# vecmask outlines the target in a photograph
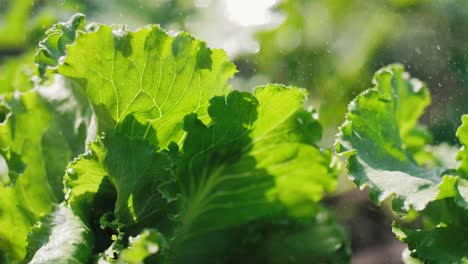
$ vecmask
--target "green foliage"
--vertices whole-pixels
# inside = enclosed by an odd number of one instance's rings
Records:
[[[93,243],[93,238],[91,232],[78,217],[74,215],[70,209],[63,205],[57,205],[53,211],[48,215],[44,217],[33,227],[28,236],[28,255],[26,258],[31,264],[48,263],[74,263],[78,264],[87,262],[92,251]]]
[[[458,116],[468,111],[466,102],[467,61],[466,55],[468,30],[466,17],[468,13],[467,2],[461,1],[415,0],[368,1],[362,0],[339,1],[333,0],[281,0],[276,9],[285,16],[284,22],[278,27],[258,34],[259,52],[240,62],[251,64],[253,79],[260,77],[273,82],[284,82],[307,88],[313,96],[314,103],[318,108],[324,127],[324,139],[331,143],[337,126],[342,123],[348,102],[359,93],[368,87],[368,81],[376,70],[385,65],[396,62],[404,63],[416,76],[425,76],[436,99],[436,103],[431,106],[424,121],[428,125],[436,141],[445,141],[456,145],[456,139],[452,136],[459,124]]]
[[[223,51],[208,49],[206,44],[186,33],[170,36],[157,26],[147,26],[132,32],[119,25],[86,24],[83,15],[77,14],[68,22],[54,25],[40,44],[35,59],[42,80],[29,83],[29,92],[24,92],[8,79],[1,111],[3,122],[0,128],[0,139],[4,169],[0,179],[5,186],[0,194],[2,199],[0,221],[5,228],[0,231],[0,256],[6,262],[29,261],[33,263],[82,263],[96,261],[100,263],[151,263],[236,262],[237,258],[255,246],[264,245],[258,261],[274,261],[266,252],[283,246],[289,250],[275,254],[275,260],[307,262],[313,257],[324,261],[349,261],[349,248],[345,234],[328,211],[319,205],[325,194],[334,190],[336,183],[336,165],[329,150],[320,150],[315,144],[321,138],[322,128],[315,118],[315,110],[304,110],[307,93],[302,89],[274,84],[257,87],[253,93],[231,91],[227,81],[237,71]],[[247,236],[249,230],[264,230],[267,234],[254,240]],[[309,242],[327,237],[320,242]],[[278,239],[285,240],[284,246]]]
[[[29,90],[33,87],[33,83],[31,77],[35,74],[36,68],[34,64],[33,55],[31,51],[20,56],[8,59],[3,62],[0,66],[0,72],[2,72],[2,75],[0,75],[0,92],[3,93],[13,92],[15,91],[24,92]]]
[[[45,30],[61,19],[65,18],[76,12],[84,12],[96,19],[106,21],[110,23],[124,22],[133,25],[152,23],[173,29],[184,29],[186,19],[195,12],[195,6],[193,0],[163,0],[149,1],[141,0],[136,3],[132,0],[120,0],[108,2],[104,2],[96,0],[52,0],[48,1],[30,0],[17,0],[19,1],[1,0],[0,5],[0,46],[0,61],[5,57],[18,54],[22,55],[31,52],[36,46],[38,41],[44,37]],[[33,58],[29,55],[25,55],[30,59]]]
[[[257,245],[263,245],[254,253],[246,249],[244,259],[249,259],[249,263],[288,263],[293,261],[297,263],[306,263],[312,261],[319,263],[345,263],[349,262],[349,249],[347,243],[344,239],[346,235],[345,231],[338,225],[332,214],[325,210],[321,209],[312,223],[299,223],[295,221],[291,221],[287,223],[279,223],[269,224],[275,227],[272,232],[265,232],[265,230],[253,229],[250,240],[244,247],[251,248]],[[238,263],[243,259],[238,258]],[[288,252],[286,255],[282,252]]]
[[[121,262],[133,264],[144,263],[144,260],[150,256],[156,254],[163,248],[167,247],[168,243],[162,234],[155,230],[149,229],[142,231],[138,236],[129,238],[129,247],[121,252]]]
[[[278,9],[286,15],[285,21],[276,29],[259,33],[260,51],[254,56],[258,64],[256,71],[275,82],[282,82],[287,81],[293,84],[308,88],[314,96],[314,103],[320,105],[320,114],[323,118],[327,136],[331,135],[342,120],[346,109],[346,105],[349,101],[371,76],[373,69],[371,64],[375,59],[377,53],[386,42],[392,39],[395,34],[394,29],[399,21],[392,8],[384,5],[391,5],[380,1],[369,1],[354,0],[345,2],[331,1],[284,0],[280,2]]]
[[[422,229],[414,230],[394,225],[394,231],[401,240],[408,244],[411,256],[430,263],[463,263],[467,261],[468,246],[465,242],[468,207],[468,183],[465,173],[466,163],[464,146],[459,155],[461,163],[458,169],[441,167],[431,168],[419,165],[414,156],[424,150],[413,146],[415,134],[411,131],[418,129],[417,120],[430,101],[427,89],[419,80],[411,79],[401,65],[393,65],[378,71],[374,78],[375,87],[360,94],[349,106],[349,111],[337,137],[336,148],[337,152],[347,157],[347,166],[350,177],[360,189],[369,188],[371,199],[379,203],[392,196],[394,210],[403,215],[413,210],[418,211],[425,222]],[[466,141],[466,116],[463,116],[464,124],[459,128],[458,135],[463,145]],[[424,164],[424,160],[419,161]]]
[[[84,151],[88,112],[83,107],[78,105],[79,96],[74,95],[71,88],[57,80],[52,87],[44,87],[31,91],[18,94],[14,93],[5,93],[2,104],[3,110],[7,111],[3,122],[0,126],[0,140],[1,154],[4,161],[3,170],[7,171],[6,175],[2,175],[2,183],[0,194],[1,200],[9,202],[0,204],[0,223],[4,227],[0,232],[0,247],[6,260],[11,260],[24,254],[27,234],[30,228],[42,214],[50,212],[54,203],[59,202],[63,197],[63,186],[62,181],[63,171],[67,164],[68,160]],[[53,91],[54,97],[50,95],[49,91]]]

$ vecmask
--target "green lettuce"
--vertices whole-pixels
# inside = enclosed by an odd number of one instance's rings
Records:
[[[424,153],[425,133],[415,133],[423,128],[416,122],[430,102],[429,92],[424,84],[416,79],[410,78],[401,65],[392,65],[379,70],[374,77],[375,87],[365,91],[350,103],[345,123],[340,127],[340,132],[337,136],[336,149],[339,154],[348,157],[347,166],[350,177],[360,189],[369,188],[371,200],[380,203],[391,196],[393,203],[393,209],[403,216],[412,211],[418,211],[425,222],[422,229],[415,230],[404,228],[394,223],[394,231],[401,240],[408,244],[411,256],[430,263],[463,263],[467,261],[468,244],[462,242],[467,233],[468,179],[465,173],[466,163],[464,146],[458,155],[461,162],[459,168],[431,167],[426,164],[438,164],[425,161],[435,157]],[[465,115],[464,121],[457,134],[463,144],[467,143],[466,132],[467,120]]]
[[[330,151],[318,148],[315,143],[321,138],[322,128],[313,109],[304,109],[308,93],[303,89],[276,84],[271,84],[255,88],[253,93],[231,91],[228,81],[237,71],[223,50],[209,49],[205,43],[183,32],[171,36],[158,26],[147,26],[131,31],[120,25],[110,26],[86,22],[83,15],[77,14],[67,22],[54,25],[40,43],[35,58],[39,77],[28,81],[29,75],[21,79],[31,87],[24,90],[6,80],[5,99],[0,108],[1,180],[2,185],[1,199],[10,202],[1,204],[0,225],[7,227],[0,231],[0,259],[6,262],[57,263],[186,263],[214,261],[235,262],[257,245],[265,245],[258,257],[259,262],[294,258],[304,263],[316,258],[324,261],[349,261],[350,252],[345,233],[330,213],[320,203],[324,196],[336,188],[336,162]],[[282,247],[283,238],[288,252],[277,252],[274,258],[265,252]],[[248,234],[266,230],[270,233],[253,240]],[[313,242],[324,237],[328,238],[322,242]]]

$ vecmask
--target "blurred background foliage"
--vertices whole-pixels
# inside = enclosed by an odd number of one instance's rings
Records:
[[[447,141],[453,144],[455,130],[460,123],[460,114],[468,112],[466,80],[468,76],[467,67],[468,30],[466,17],[468,16],[468,2],[462,1],[398,0],[388,1],[378,0],[374,1],[356,0],[347,1],[329,0],[318,1],[298,0],[288,0],[280,4],[278,8],[286,14],[286,21],[276,29],[258,34],[260,42],[260,50],[254,57],[257,74],[267,75],[270,81],[287,83],[305,87],[311,91],[314,104],[319,107],[322,121],[329,135],[335,134],[337,125],[342,123],[347,103],[358,93],[371,86],[371,79],[374,72],[382,66],[396,62],[403,63],[411,74],[426,82],[431,90],[433,102],[423,121],[428,125],[436,142]]]
[[[254,1],[236,0],[123,0],[109,1],[87,0],[0,0],[0,60],[5,61],[7,57],[33,51],[38,41],[49,26],[57,21],[66,20],[75,12],[84,12],[91,21],[110,23],[124,23],[134,27],[150,23],[157,23],[170,30],[186,30],[207,41],[210,46],[225,48],[236,63],[240,72],[233,84],[236,89],[249,89],[255,85],[267,82],[279,82],[307,88],[311,93],[312,105],[318,108],[326,131],[322,146],[330,146],[338,126],[343,121],[347,103],[358,93],[371,86],[371,75],[379,68],[390,63],[401,62],[415,76],[426,82],[431,90],[433,103],[422,121],[429,126],[436,143],[445,141],[455,145],[454,132],[460,121],[460,115],[468,110],[466,99],[468,75],[468,19],[468,2],[452,0],[379,0],[372,1],[358,0],[343,1],[337,0],[258,0]]]
[[[321,145],[330,148],[338,126],[343,122],[347,104],[359,93],[372,85],[371,80],[373,73],[382,66],[396,62],[403,63],[411,74],[427,83],[432,95],[432,103],[422,120],[432,133],[434,143],[446,142],[456,146],[455,130],[460,123],[460,116],[468,110],[468,2],[453,0],[281,0],[115,0],[111,1],[85,0],[0,0],[0,91],[21,91],[29,87],[35,73],[32,57],[38,42],[53,23],[66,20],[76,12],[86,13],[89,21],[126,24],[133,28],[151,23],[161,24],[166,30],[186,30],[208,42],[208,46],[224,48],[238,67],[239,73],[232,83],[235,89],[248,90],[256,85],[268,82],[276,82],[307,88],[310,92],[311,104],[319,110],[320,120],[324,127],[324,138]],[[352,232],[353,251],[358,251],[367,245],[388,243],[387,252],[396,242],[388,229],[378,236],[379,228],[389,220],[361,195],[351,196],[345,195],[332,198],[329,202],[337,207],[342,220],[347,222]],[[398,263],[401,259],[390,256],[387,263]],[[369,231],[358,229],[365,222]],[[401,251],[401,246],[396,245],[397,251]]]

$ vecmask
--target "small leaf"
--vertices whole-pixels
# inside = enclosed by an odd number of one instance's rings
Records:
[[[119,259],[119,263],[140,264],[144,263],[144,260],[150,256],[153,256],[159,253],[163,249],[168,247],[168,243],[162,234],[157,231],[153,229],[146,229],[135,237],[129,237],[129,246],[121,252]]]

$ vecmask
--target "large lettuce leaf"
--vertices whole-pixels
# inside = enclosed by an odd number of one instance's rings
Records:
[[[179,167],[178,178],[181,182],[182,204],[182,211],[177,219],[181,223],[176,232],[175,244],[210,231],[250,221],[265,216],[277,215],[285,209],[288,214],[298,217],[308,217],[316,215],[313,204],[322,199],[324,192],[333,190],[335,183],[330,155],[322,154],[318,148],[312,145],[314,141],[314,135],[320,131],[318,123],[313,119],[311,114],[303,110],[304,90],[276,85],[257,88],[253,95],[233,92],[226,97],[216,97],[211,100],[209,111],[212,122],[207,126],[193,116],[186,116],[184,126],[187,131],[187,137],[184,143],[181,163]]]
[[[225,94],[230,90],[227,81],[236,71],[235,66],[227,60],[227,56],[224,51],[208,49],[205,43],[196,39],[186,33],[180,33],[173,38],[157,26],[148,26],[130,32],[124,26],[110,26],[94,24],[83,26],[83,15],[76,15],[73,19],[56,27],[50,31],[47,39],[42,43],[36,59],[42,69],[53,69],[62,75],[74,80],[82,86],[91,102],[98,121],[100,131],[109,131],[131,114],[148,121],[158,132],[157,136],[159,145],[165,148],[172,140],[178,143],[184,138],[180,120],[188,113],[197,112],[202,119],[207,120],[207,102],[212,96]]]

